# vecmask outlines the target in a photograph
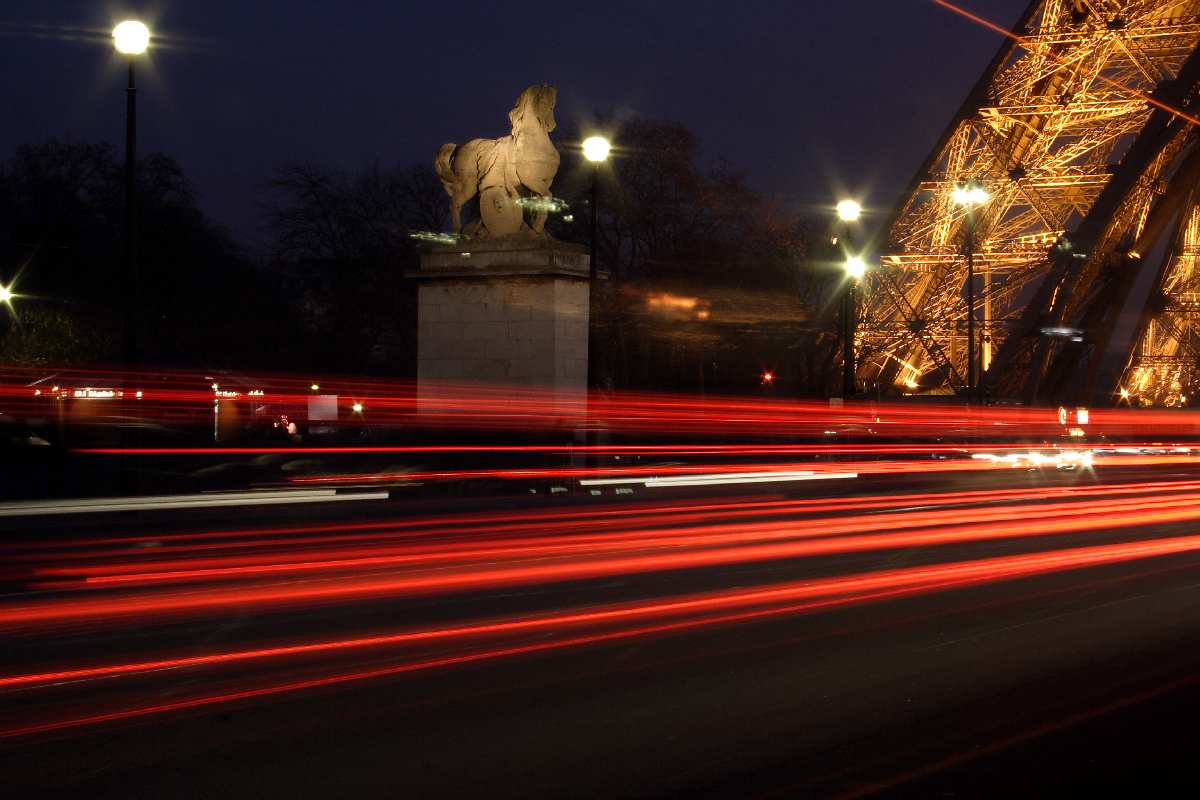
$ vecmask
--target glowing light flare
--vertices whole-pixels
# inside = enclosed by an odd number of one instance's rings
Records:
[[[837,211],[839,218],[845,221],[853,221],[858,219],[861,211],[861,206],[856,202],[852,200],[845,200],[838,203],[837,207]]]
[[[661,306],[686,310],[692,310],[697,304],[697,298],[693,297],[682,297],[673,295],[669,293],[650,294],[647,299],[649,307]]]
[[[120,52],[131,55],[139,54],[145,51],[148,45],[150,34],[145,25],[138,21],[130,20],[123,22],[116,26],[112,35],[115,41],[115,46]]]
[[[583,143],[583,149],[585,157],[590,161],[595,162],[600,162],[605,160],[608,156],[610,152],[610,143],[603,137],[596,136],[586,139]]]
[[[985,202],[989,199],[989,195],[983,188],[976,186],[971,187],[958,187],[952,192],[955,202],[961,205],[972,204],[980,204]]]
[[[847,273],[852,277],[856,279],[861,277],[866,271],[866,265],[862,258],[856,256],[848,259],[845,266]]]

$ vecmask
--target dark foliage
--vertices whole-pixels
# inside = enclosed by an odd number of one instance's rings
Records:
[[[121,347],[124,186],[123,160],[111,144],[52,139],[20,147],[8,164],[0,164],[0,280],[16,293],[0,350],[0,359],[24,365],[87,361],[113,356]],[[140,303],[139,344],[142,351],[166,352],[230,367],[267,367],[286,361],[288,344],[282,306],[266,275],[252,266],[224,231],[213,223],[196,207],[197,191],[173,159],[157,152],[139,160],[137,257]]]
[[[442,232],[448,220],[449,200],[432,167],[399,165],[387,170],[374,167],[352,176],[307,163],[290,163],[279,168],[269,182],[279,199],[267,208],[274,265],[305,328],[306,348],[312,368],[415,377],[416,285],[404,273],[419,268],[417,245],[411,234],[418,231]]]
[[[590,188],[594,176],[599,181],[598,265],[609,273],[595,317],[601,326],[599,359],[605,382],[617,387],[742,394],[763,391],[809,394],[825,394],[832,376],[831,337],[814,329],[837,276],[823,261],[824,226],[785,212],[779,201],[755,191],[723,159],[704,167],[697,137],[682,124],[631,118],[619,120],[608,114],[562,126],[553,135],[564,158],[553,190],[569,207],[547,227],[556,238],[590,244]],[[613,142],[612,154],[597,170],[583,158],[577,143],[593,133],[602,133]],[[766,371],[776,376],[773,382],[763,383]]]

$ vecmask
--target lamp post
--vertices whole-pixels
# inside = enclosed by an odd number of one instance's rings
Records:
[[[845,266],[849,283],[843,302],[844,329],[845,333],[844,349],[843,399],[851,399],[856,392],[856,359],[854,345],[857,315],[857,300],[856,284],[865,272],[866,266],[863,260],[856,256],[848,259]]]
[[[123,362],[125,383],[129,383],[137,369],[137,332],[138,304],[136,260],[136,199],[137,181],[135,57],[146,49],[150,37],[147,28],[139,21],[125,21],[118,25],[113,32],[116,48],[128,56],[128,75],[126,129],[123,296],[124,302]]]
[[[597,294],[598,274],[597,249],[598,239],[599,166],[609,155],[610,143],[602,137],[596,136],[583,141],[584,156],[593,163],[592,181],[590,191],[590,247],[589,270],[589,308],[587,389],[595,389],[597,381],[596,360],[595,314]]]
[[[954,201],[967,207],[967,225],[966,248],[968,267],[967,292],[967,343],[968,347],[967,384],[967,404],[975,401],[976,387],[974,320],[975,316],[974,287],[974,239],[975,227],[974,208],[976,203],[983,203],[989,199],[989,195],[978,182],[973,179],[953,190]]]
[[[843,373],[843,399],[851,399],[855,393],[855,380],[856,374],[854,344],[856,313],[856,283],[865,270],[864,262],[858,256],[850,256],[846,263],[846,267],[849,284],[843,296],[843,304],[842,315],[844,368]],[[838,216],[845,224],[849,241],[849,223],[858,219],[861,209],[857,202],[850,200],[839,202],[837,208]]]
[[[128,56],[128,75],[126,129],[123,296],[123,414],[126,418],[123,432],[126,451],[132,447],[135,433],[129,419],[133,405],[132,393],[138,368],[137,324],[139,316],[136,261],[136,199],[137,179],[135,62],[137,54],[145,51],[149,40],[149,30],[139,21],[124,21],[113,30],[116,49]],[[127,495],[136,493],[134,475],[126,453],[122,477],[122,492]]]

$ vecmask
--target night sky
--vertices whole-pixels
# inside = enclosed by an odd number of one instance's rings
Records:
[[[540,82],[558,85],[558,121],[610,108],[656,119],[678,119],[699,135],[706,159],[724,156],[760,190],[784,194],[795,209],[823,213],[843,194],[857,195],[877,215],[891,206],[998,47],[1002,35],[930,0],[827,0],[823,2],[417,2],[287,2],[218,0],[128,3],[42,1],[6,4],[0,18],[6,80],[1,83],[0,158],[9,159],[19,144],[63,135],[123,145],[125,66],[112,44],[111,29],[124,18],[138,17],[152,29],[151,52],[138,58],[139,148],[142,154],[160,150],[176,159],[200,190],[202,209],[247,241],[259,234],[265,179],[284,161],[301,160],[354,172],[372,164],[430,161],[440,144],[509,134],[507,113],[523,88]],[[1028,0],[961,0],[959,6],[1008,30]]]

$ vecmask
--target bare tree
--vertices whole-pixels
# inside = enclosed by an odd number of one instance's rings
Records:
[[[704,166],[697,136],[680,123],[633,118],[620,120],[606,114],[561,127],[555,135],[564,158],[554,192],[569,203],[566,212],[550,229],[555,236],[587,244],[589,237],[588,193],[594,167],[581,159],[577,143],[593,132],[603,132],[614,142],[611,158],[600,167],[598,262],[612,277],[595,313],[603,329],[602,369],[618,385],[634,388],[701,389],[706,391],[747,392],[759,389],[764,371],[779,373],[798,391],[812,391],[810,371],[795,368],[797,345],[829,290],[830,275],[815,262],[821,231],[817,224],[784,211],[780,200],[759,193],[722,158]]]
[[[0,285],[12,285],[21,298],[6,321],[9,329],[0,344],[0,359],[28,363],[94,360],[111,355],[119,345],[122,296],[121,272],[124,181],[123,164],[113,144],[51,138],[19,147],[8,163],[0,162]],[[257,366],[278,353],[283,337],[278,305],[260,273],[241,252],[227,232],[208,219],[197,207],[198,191],[175,160],[161,153],[152,153],[139,160],[138,283],[142,348],[235,366]]]
[[[346,370],[383,370],[406,375],[415,370],[415,288],[403,273],[417,267],[417,246],[412,236],[415,231],[443,231],[448,215],[449,201],[431,166],[398,165],[387,170],[375,165],[353,176],[309,163],[291,163],[281,166],[268,182],[278,199],[265,208],[276,267],[288,280],[313,337],[310,349],[318,367]]]

